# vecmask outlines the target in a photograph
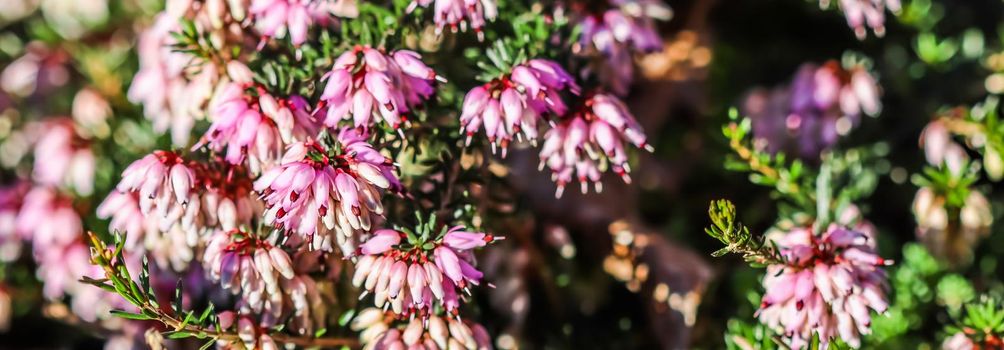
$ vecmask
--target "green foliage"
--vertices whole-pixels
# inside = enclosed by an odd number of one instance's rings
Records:
[[[722,199],[711,202],[708,213],[713,225],[705,229],[705,233],[727,245],[711,254],[717,258],[728,253],[734,253],[742,255],[747,262],[755,266],[762,266],[775,263],[782,263],[783,259],[773,242],[765,243],[764,236],[755,236],[750,233],[748,228],[736,220],[735,206],[729,201]]]

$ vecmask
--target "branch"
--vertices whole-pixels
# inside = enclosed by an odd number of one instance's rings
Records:
[[[194,337],[211,341],[242,342],[239,334],[222,330],[211,305],[199,315],[191,311],[182,311],[181,306],[181,285],[180,281],[177,289],[172,313],[169,308],[164,308],[158,303],[150,286],[147,262],[144,261],[143,270],[139,276],[139,285],[133,280],[124,262],[122,251],[124,240],[121,235],[117,235],[114,249],[110,248],[92,232],[88,232],[92,249],[92,263],[102,268],[106,277],[100,280],[84,277],[81,281],[118,294],[137,308],[136,313],[113,309],[112,314],[126,319],[139,320],[152,320],[162,324],[170,330],[165,334],[172,338],[183,338]],[[358,341],[351,338],[319,338],[296,336],[280,333],[268,334],[275,342],[306,347],[338,347],[343,346],[358,347]]]

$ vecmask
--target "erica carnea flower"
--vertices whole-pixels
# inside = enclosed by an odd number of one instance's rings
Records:
[[[250,300],[263,300],[265,293],[279,294],[279,279],[289,279],[293,277],[293,271],[291,259],[285,251],[270,242],[260,238],[256,235],[237,230],[219,230],[210,238],[205,251],[203,260],[210,275],[214,280],[219,281],[224,288],[229,289],[235,294],[242,293]]]
[[[192,149],[198,148],[205,144],[208,148],[218,152],[225,152],[225,159],[232,164],[242,164],[246,159],[252,172],[257,173],[273,165],[279,158],[285,145],[308,138],[316,134],[318,127],[314,121],[306,101],[301,97],[295,95],[287,99],[277,98],[269,94],[260,86],[255,89],[256,95],[246,93],[245,84],[232,83],[223,85],[214,97],[210,107],[213,121],[202,141]]]
[[[978,241],[990,233],[990,227],[993,221],[993,216],[990,203],[984,195],[978,191],[970,191],[960,206],[949,202],[945,194],[930,187],[922,187],[917,192],[912,205],[913,213],[917,223],[916,235],[934,255],[944,259],[953,264],[963,263],[971,259],[973,250]]]
[[[872,29],[876,36],[882,37],[885,32],[884,22],[885,22],[885,9],[898,14],[901,8],[901,4],[899,0],[838,0],[839,6],[844,13],[848,24],[853,30],[858,39],[864,39],[867,34],[866,26]],[[820,0],[821,7],[828,7],[831,0]]]
[[[360,332],[360,341],[364,344],[363,348],[369,350],[412,349],[438,350],[453,349],[488,350],[492,349],[492,341],[486,329],[479,324],[469,321],[433,315],[424,318],[418,317],[400,321],[394,315],[375,308],[368,308],[361,311],[352,321],[350,328],[355,331]]]
[[[408,118],[407,113],[427,100],[434,91],[433,83],[436,79],[446,81],[423,62],[420,55],[412,51],[398,50],[389,54],[374,48],[357,45],[337,58],[330,72],[325,75],[326,82],[321,98],[322,103],[327,108],[325,124],[334,128],[342,119],[351,119],[355,127],[369,127],[381,121],[394,128],[399,128]]]
[[[18,234],[24,239],[33,242],[35,251],[44,251],[50,246],[66,246],[82,237],[83,231],[82,221],[79,215],[72,206],[72,200],[47,187],[34,187],[24,197],[22,206],[15,223]]]
[[[449,312],[455,312],[459,304],[460,290],[467,291],[469,285],[479,285],[483,274],[474,267],[474,258],[470,250],[481,247],[499,238],[484,233],[464,231],[464,227],[456,226],[434,237],[428,227],[422,226],[417,233],[387,229],[377,230],[359,249],[359,256],[352,282],[356,286],[365,289],[366,293],[374,293],[374,306],[383,307],[387,302],[395,313],[405,315],[416,313],[424,314],[439,304]]]
[[[237,307],[243,313],[261,315],[260,324],[270,327],[281,324],[288,320],[291,330],[299,334],[311,334],[323,324],[326,313],[325,307],[314,279],[308,275],[320,269],[319,252],[298,252],[292,259],[281,247],[274,243],[281,235],[273,234],[265,239],[255,234],[236,230],[227,231],[219,230],[211,237],[206,249],[203,261],[212,279],[239,297]]]
[[[600,54],[604,60],[601,67],[590,69],[599,71],[600,78],[610,85],[611,89],[619,94],[625,94],[634,77],[633,60],[635,53],[650,53],[662,48],[662,40],[657,31],[653,19],[668,20],[673,12],[659,0],[623,0],[609,2],[608,7],[596,9],[583,9],[579,23],[581,34],[579,41],[573,48],[574,52],[581,54]],[[574,6],[583,7],[588,6],[577,2]]]
[[[153,122],[154,131],[159,133],[170,132],[172,141],[175,146],[187,146],[196,118],[200,118],[204,104],[209,100],[220,77],[220,73],[213,64],[202,65],[198,71],[190,71],[185,68],[194,59],[191,55],[176,51],[172,46],[177,42],[170,34],[180,30],[179,19],[168,14],[160,14],[154,24],[140,35],[137,47],[139,62],[139,70],[134,77],[128,92],[129,100],[144,107],[144,115]]]
[[[306,40],[308,28],[313,22],[310,13],[311,0],[252,0],[249,9],[254,21],[254,26],[263,36],[283,38],[288,36],[293,45],[298,46]]]
[[[494,152],[497,146],[502,148],[502,156],[506,156],[508,146],[514,139],[520,142],[522,135],[532,142],[537,139],[538,123],[544,115],[562,115],[568,110],[561,96],[561,92],[568,91],[574,94],[579,94],[579,88],[572,77],[559,65],[553,61],[542,59],[533,59],[512,69],[509,74],[472,89],[465,95],[460,121],[462,130],[467,136],[468,146],[474,134],[483,128]]]
[[[233,349],[276,350],[280,349],[274,339],[269,335],[268,328],[269,326],[256,321],[253,316],[239,314],[232,311],[226,311],[217,314],[220,328],[224,330],[235,330],[239,337],[239,341],[228,341],[219,343],[217,348],[224,349]]]
[[[198,201],[190,201],[196,180],[196,175],[190,163],[174,152],[168,151],[155,151],[129,165],[122,173],[122,178],[116,188],[122,192],[138,192],[143,213],[149,213],[156,209],[160,215],[166,216],[174,203],[186,207]]]
[[[862,115],[876,116],[881,110],[880,89],[872,75],[860,64],[846,69],[834,60],[822,65],[804,64],[799,70],[790,86],[772,91],[756,90],[748,95],[742,110],[752,118],[754,136],[758,142],[766,143],[767,149],[772,152],[782,151],[811,158],[818,157],[819,152],[832,146],[841,135],[845,135],[859,122]]]
[[[776,241],[785,264],[768,266],[763,282],[766,291],[756,315],[761,322],[785,335],[787,343],[794,348],[805,347],[816,333],[824,346],[837,337],[853,347],[860,347],[860,335],[870,333],[871,319],[871,310],[882,314],[889,307],[884,291],[887,287],[887,277],[881,266],[892,263],[878,256],[864,234],[834,225],[817,238],[809,228],[795,228]]]
[[[51,186],[69,185],[80,195],[88,195],[93,192],[95,165],[95,158],[91,150],[83,139],[75,132],[72,121],[64,118],[40,124],[40,135],[34,149],[34,157],[33,178],[36,182]]]
[[[566,184],[576,179],[580,182],[583,193],[587,191],[588,182],[594,182],[597,191],[601,191],[601,172],[610,168],[626,182],[630,182],[628,160],[625,148],[628,143],[647,150],[651,149],[641,128],[628,109],[619,99],[613,96],[599,93],[587,99],[581,109],[558,121],[544,136],[544,141],[540,154],[540,168],[547,166],[552,172],[552,178],[557,184],[556,196],[560,197]]]
[[[475,31],[478,35],[479,40],[483,40],[482,28],[485,24],[487,20],[494,20],[497,15],[497,5],[495,0],[413,0],[410,4],[407,9],[409,13],[419,6],[428,8],[431,4],[433,11],[433,20],[436,25],[436,34],[441,34],[444,28],[449,27],[451,31],[455,33],[459,30],[466,31],[468,27]]]
[[[8,184],[0,185],[0,262],[9,262],[14,260],[20,255],[21,247],[21,238],[18,234],[17,229],[17,221],[24,197],[29,188],[28,182],[21,180]]]
[[[266,204],[265,222],[297,234],[313,248],[328,250],[333,246],[329,232],[335,231],[338,245],[349,253],[354,249],[356,233],[370,230],[373,218],[383,213],[383,207],[380,201],[382,189],[399,193],[402,189],[401,184],[393,173],[393,162],[374,149],[355,130],[347,129],[338,136],[338,145],[331,151],[314,142],[297,143],[289,147],[280,165],[265,171],[255,183],[255,190],[260,193]]]

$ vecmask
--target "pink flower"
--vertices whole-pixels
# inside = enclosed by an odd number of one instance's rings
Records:
[[[249,9],[255,27],[264,37],[279,38],[288,37],[293,46],[299,46],[306,41],[309,27],[318,22],[323,23],[328,22],[331,15],[325,1],[318,2],[310,0],[252,0]]]
[[[125,247],[131,254],[146,255],[159,267],[176,271],[185,271],[194,256],[194,249],[198,243],[200,229],[193,226],[187,226],[171,216],[163,218],[155,213],[148,215],[141,212],[139,195],[135,192],[126,192],[112,191],[98,207],[96,213],[99,218],[110,219],[109,230],[113,232],[125,234]],[[173,211],[182,207],[175,204]]]
[[[186,211],[199,201],[189,201],[193,196],[193,190],[196,183],[196,174],[192,167],[192,163],[185,160],[175,153],[170,151],[155,151],[129,165],[123,172],[121,181],[116,187],[119,192],[139,192],[140,206],[143,213],[148,214],[155,210],[159,215],[167,217],[174,204],[182,206]]]
[[[400,50],[387,54],[377,49],[357,45],[337,58],[331,71],[325,75],[326,83],[321,98],[322,103],[327,109],[325,124],[334,128],[342,119],[352,119],[355,127],[370,127],[381,121],[394,128],[398,128],[407,121],[407,113],[426,101],[434,93],[433,80],[437,79],[444,81],[434,71],[422,62],[419,54],[406,50]]]
[[[770,91],[755,91],[749,95],[744,103],[743,112],[752,118],[754,138],[767,144],[767,149],[772,152],[783,151],[788,154],[796,154],[806,158],[818,158],[820,152],[836,143],[841,135],[847,134],[854,125],[858,123],[863,115],[875,116],[881,111],[882,105],[880,100],[881,90],[874,78],[862,65],[858,64],[845,68],[835,61],[830,61],[822,65],[802,64],[790,85]]]
[[[18,234],[17,227],[17,221],[24,197],[29,188],[27,182],[19,180],[13,183],[0,186],[0,262],[9,262],[18,258],[21,250],[21,238]]]
[[[838,337],[853,347],[860,347],[860,334],[870,334],[870,309],[880,313],[887,311],[888,303],[884,290],[887,286],[887,276],[880,266],[892,264],[877,255],[864,234],[833,225],[820,237],[815,237],[809,228],[796,228],[776,241],[787,264],[768,266],[763,283],[766,291],[757,316],[762,323],[786,335],[786,342],[795,349],[806,346],[815,333],[825,346],[830,340]]]
[[[506,154],[508,146],[514,138],[519,141],[523,135],[531,142],[536,142],[538,122],[544,115],[560,115],[568,110],[559,93],[566,90],[574,94],[579,94],[579,88],[572,77],[555,62],[542,59],[533,59],[512,69],[511,73],[469,91],[464,99],[460,120],[462,132],[466,133],[468,146],[475,132],[483,128],[494,153],[497,146],[501,146],[503,158]]]
[[[840,7],[844,13],[848,24],[853,30],[858,39],[864,39],[867,34],[866,25],[872,29],[876,36],[882,37],[885,32],[884,22],[886,9],[894,13],[898,13],[901,8],[901,4],[899,0],[839,0]],[[831,0],[820,0],[821,5],[826,8]]]
[[[61,195],[51,188],[43,187],[35,187],[25,195],[23,203],[15,223],[16,230],[23,239],[31,241],[36,252],[45,251],[49,246],[59,247],[66,246],[81,238],[83,234],[82,220],[72,205],[71,199]]]
[[[399,231],[386,229],[378,230],[360,246],[355,274],[352,281],[355,286],[365,289],[365,293],[374,293],[374,306],[383,307],[389,303],[391,309],[399,315],[424,314],[439,304],[449,312],[456,312],[460,302],[458,290],[467,291],[468,285],[479,285],[483,274],[475,268],[471,249],[481,247],[500,238],[482,233],[464,232],[462,227],[454,227],[440,237],[428,242],[402,241],[408,235]]]
[[[177,51],[172,47],[176,42],[171,33],[180,30],[178,18],[163,13],[156,20],[153,26],[142,33],[137,47],[139,59],[139,70],[134,77],[128,92],[129,101],[143,105],[146,117],[151,120],[155,131],[159,133],[170,132],[172,141],[175,146],[184,147],[188,145],[190,134],[195,122],[204,112],[204,105],[209,100],[220,77],[220,73],[213,64],[201,65],[199,70],[190,72],[185,69],[195,58],[189,54]]]
[[[280,165],[265,171],[255,183],[255,190],[260,193],[266,204],[265,222],[303,237],[311,248],[329,250],[332,246],[331,238],[335,238],[344,251],[353,252],[357,233],[369,231],[374,217],[382,215],[381,190],[400,192],[403,188],[393,172],[392,162],[370,146],[364,139],[352,129],[348,129],[339,134],[337,151],[328,150],[315,142],[296,143],[289,147]],[[337,232],[336,237],[330,237],[331,230]]]
[[[241,164],[246,160],[253,173],[259,173],[277,162],[285,145],[312,137],[317,133],[318,128],[311,115],[306,102],[302,97],[294,96],[288,99],[279,99],[270,95],[261,87],[256,88],[257,96],[253,96],[245,92],[245,88],[243,84],[230,83],[221,86],[211,103],[212,124],[200,143],[192,149],[197,149],[204,145],[217,152],[225,152],[225,159],[232,164]]]
[[[668,19],[671,15],[671,10],[659,1],[618,1],[617,6],[609,9],[584,13],[579,24],[581,31],[580,40],[573,49],[576,53],[591,55],[596,53],[605,58],[600,67],[591,69],[598,71],[601,79],[614,91],[621,95],[626,94],[634,75],[634,54],[655,52],[662,48],[662,40],[657,31],[653,18]]]
[[[403,320],[388,314],[378,308],[368,308],[361,311],[352,321],[350,325],[351,329],[360,333],[360,340],[366,349],[380,350],[399,349],[424,349],[429,350],[462,349],[470,349],[485,350],[492,349],[492,340],[484,327],[474,322],[434,315]]]
[[[436,35],[442,34],[443,28],[448,26],[452,32],[456,33],[459,29],[465,31],[468,26],[475,31],[478,35],[479,40],[483,40],[482,28],[485,24],[487,20],[494,20],[497,15],[497,5],[495,0],[413,0],[408,7],[406,11],[410,13],[419,6],[428,8],[432,4],[433,12],[433,19],[436,26]]]
[[[239,293],[250,299],[259,299],[264,298],[265,293],[279,293],[280,285],[280,279],[293,279],[294,273],[291,260],[288,254],[280,248],[254,234],[236,230],[225,231],[220,230],[212,235],[205,250],[203,261],[206,267],[214,281],[219,281],[223,287],[235,294]]]
[[[630,182],[628,160],[625,148],[628,143],[640,148],[651,151],[651,147],[646,143],[646,138],[640,126],[623,103],[614,96],[602,94],[596,94],[586,100],[582,109],[561,120],[544,135],[545,140],[540,152],[541,168],[546,165],[552,172],[552,178],[557,184],[556,196],[560,197],[566,184],[570,183],[577,176],[584,194],[587,190],[588,182],[594,182],[597,191],[601,191],[601,171],[609,167],[626,182]]]
[[[34,149],[34,158],[33,179],[39,183],[51,186],[69,185],[79,194],[84,196],[89,195],[93,192],[95,166],[95,158],[92,152],[83,139],[78,136],[74,130],[72,122],[64,117],[56,120],[42,124],[41,133]]]

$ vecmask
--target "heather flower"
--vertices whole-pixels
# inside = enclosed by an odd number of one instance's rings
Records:
[[[96,91],[92,89],[82,89],[75,95],[72,105],[72,115],[73,119],[78,125],[83,126],[81,132],[85,132],[91,135],[107,135],[109,127],[106,120],[112,116],[112,110],[108,101]]]
[[[512,69],[511,73],[470,90],[465,96],[460,119],[461,131],[467,135],[466,144],[470,144],[474,133],[483,128],[494,153],[497,146],[501,147],[503,158],[506,154],[508,146],[515,139],[519,142],[524,135],[528,141],[536,142],[538,123],[545,115],[562,115],[568,110],[562,99],[561,92],[566,91],[579,95],[579,88],[573,77],[555,62],[542,59],[533,59]]]
[[[207,245],[203,262],[207,267],[212,279],[221,283],[223,287],[240,296],[237,306],[242,312],[261,315],[261,323],[270,327],[290,320],[289,327],[298,334],[311,334],[324,324],[326,310],[315,281],[308,275],[320,269],[318,252],[299,252],[292,258],[273,242],[280,236],[274,234],[266,238],[238,230],[226,231],[219,230],[215,233]]]
[[[44,123],[37,142],[34,148],[34,156],[33,179],[39,183],[51,186],[70,185],[78,194],[86,196],[93,192],[95,168],[95,159],[93,153],[83,140],[77,135],[71,122],[65,118]]]
[[[226,330],[235,329],[239,337],[239,340],[233,341],[222,341],[217,345],[222,349],[244,349],[267,350],[278,350],[280,349],[274,339],[269,335],[267,330],[268,326],[255,321],[252,316],[238,314],[232,311],[225,311],[217,315],[221,329]]]
[[[56,50],[51,50],[39,42],[32,42],[25,46],[25,54],[7,65],[0,74],[0,88],[13,96],[25,97],[45,95],[66,84],[70,76],[65,64],[69,61],[69,56],[64,52]]]
[[[352,119],[355,127],[371,127],[380,121],[396,129],[408,120],[408,112],[425,102],[434,92],[433,80],[446,81],[423,62],[419,54],[406,50],[398,50],[389,54],[377,49],[357,45],[337,58],[330,72],[324,75],[326,82],[320,100],[327,109],[324,124],[334,128],[342,119]]]
[[[593,182],[597,191],[601,191],[601,173],[610,168],[626,182],[630,182],[628,160],[625,148],[628,143],[640,148],[651,151],[651,147],[646,142],[646,138],[640,126],[623,103],[614,96],[599,93],[588,98],[581,109],[558,121],[544,136],[545,140],[540,152],[541,168],[547,166],[552,172],[552,178],[557,184],[556,196],[560,197],[566,185],[577,178],[584,194],[587,190],[588,182]]]
[[[941,346],[941,350],[970,350],[979,349],[978,345],[963,332],[956,332],[955,334],[947,338],[942,342]]]
[[[277,162],[285,145],[305,139],[316,134],[317,129],[305,100],[297,95],[286,99],[274,98],[261,87],[256,88],[257,96],[247,94],[242,84],[230,83],[221,85],[220,90],[216,93],[210,106],[213,122],[200,143],[192,148],[197,149],[204,145],[217,152],[225,152],[225,159],[232,164],[241,164],[246,160],[252,173],[259,173]]]
[[[901,4],[899,0],[839,0],[840,7],[844,13],[849,27],[853,29],[856,36],[860,39],[864,39],[867,34],[866,26],[872,29],[876,36],[882,37],[885,32],[885,10],[887,9],[895,14],[900,12]],[[828,7],[830,0],[820,0],[821,7]]]
[[[206,227],[215,227],[230,231],[243,225],[251,225],[253,220],[264,210],[262,204],[253,193],[253,182],[249,173],[244,166],[229,164],[219,158],[199,168],[199,184],[200,192],[203,223]]]
[[[335,238],[338,245],[348,252],[354,250],[355,238],[359,232],[369,231],[374,217],[382,215],[381,190],[402,191],[402,185],[393,173],[392,161],[382,155],[366,142],[364,138],[353,130],[347,129],[338,136],[338,145],[331,151],[314,142],[297,143],[290,146],[283,157],[282,164],[266,171],[255,183],[255,191],[260,193],[266,205],[265,222],[298,235],[312,248],[330,250]],[[331,230],[337,233],[336,237],[330,237]]]
[[[573,51],[579,54],[589,54],[598,53],[604,60],[599,68],[600,78],[619,94],[625,94],[634,77],[633,59],[634,53],[650,53],[662,49],[662,40],[657,31],[653,18],[667,20],[671,15],[671,10],[660,1],[627,1],[614,1],[609,9],[585,10],[579,23],[581,32],[579,42],[573,47]]]
[[[817,334],[824,348],[833,339],[838,337],[852,347],[860,347],[860,335],[870,333],[871,310],[882,314],[889,306],[884,290],[887,286],[887,277],[881,266],[892,263],[878,256],[864,234],[833,225],[818,238],[807,228],[795,228],[776,241],[786,262],[768,266],[763,282],[765,291],[757,316],[761,322],[785,335],[785,341],[793,348],[803,348]]]
[[[33,242],[33,246],[36,252],[44,251],[49,247],[61,247],[66,246],[79,239],[83,233],[82,219],[72,206],[71,199],[61,195],[51,188],[43,187],[34,187],[24,197],[22,207],[16,218],[15,227],[18,233],[23,239]]]
[[[973,250],[978,241],[989,234],[993,218],[990,204],[986,197],[978,191],[970,191],[960,207],[951,208],[945,195],[929,187],[922,187],[917,192],[912,205],[913,213],[917,223],[916,233],[918,237],[933,254],[955,264],[961,263],[971,259]]]
[[[149,256],[159,267],[168,268],[174,271],[185,271],[194,256],[194,248],[198,243],[199,235],[197,230],[191,229],[187,230],[183,228],[181,223],[167,219],[161,220],[161,216],[144,214],[140,208],[140,201],[138,193],[112,191],[98,207],[96,213],[99,218],[110,219],[109,230],[125,234],[125,249],[134,254]]]
[[[132,163],[123,171],[121,180],[116,188],[121,192],[138,192],[142,213],[148,214],[156,210],[157,214],[163,217],[176,214],[175,209],[183,210],[185,216],[190,218],[198,213],[198,200],[192,201],[194,187],[196,183],[196,174],[192,167],[192,163],[185,160],[175,152],[157,150]]]
[[[307,40],[308,29],[316,23],[323,24],[330,22],[331,15],[336,14],[338,7],[327,3],[330,1],[296,0],[251,0],[249,9],[256,30],[265,37],[274,38],[288,38],[294,46],[299,46]],[[346,7],[345,3],[340,7]]]
[[[464,231],[463,227],[456,226],[428,241],[424,237],[430,236],[429,232],[414,234],[388,229],[376,230],[371,237],[359,247],[355,273],[352,280],[353,285],[365,289],[364,294],[373,293],[375,307],[386,308],[385,303],[397,314],[406,315],[417,313],[424,314],[439,305],[449,312],[456,313],[459,302],[460,289],[467,292],[470,285],[479,285],[483,274],[474,267],[474,260],[471,250],[483,246],[500,238],[485,233]]]
[[[363,310],[351,321],[350,328],[354,331],[360,332],[360,340],[364,345],[363,349],[372,350],[395,349],[424,349],[428,350],[453,349],[472,349],[481,350],[492,349],[492,341],[486,329],[478,323],[434,315],[423,318],[415,318],[397,321],[393,314],[389,314],[377,308],[368,308]]]
[[[498,13],[496,0],[412,0],[407,9],[409,13],[418,7],[433,8],[433,20],[436,25],[436,34],[440,35],[445,27],[449,27],[454,34],[459,30],[466,31],[468,27],[477,33],[479,40],[483,40],[482,28],[486,24],[486,20],[494,20]]]
[[[860,121],[861,115],[876,116],[881,110],[880,89],[871,74],[859,64],[846,70],[833,60],[820,67],[812,64],[804,64],[799,70],[790,86],[773,90],[756,90],[748,95],[743,106],[743,112],[752,118],[754,139],[770,152],[782,151],[808,158],[817,158],[820,152],[833,146],[841,135],[845,135]]]
[[[23,181],[18,181],[13,183],[0,186],[0,262],[9,262],[17,259],[20,254],[21,248],[21,238],[18,234],[16,225],[25,193],[28,189],[28,184]]]
[[[140,35],[137,47],[139,62],[139,70],[134,77],[128,92],[129,100],[144,107],[144,115],[153,122],[154,131],[158,133],[170,132],[172,141],[175,146],[187,147],[191,131],[197,118],[201,118],[205,103],[208,102],[220,77],[220,73],[214,64],[201,65],[196,74],[185,70],[194,57],[189,54],[177,51],[172,47],[176,42],[171,33],[180,30],[178,18],[167,14],[160,14],[154,24]]]

